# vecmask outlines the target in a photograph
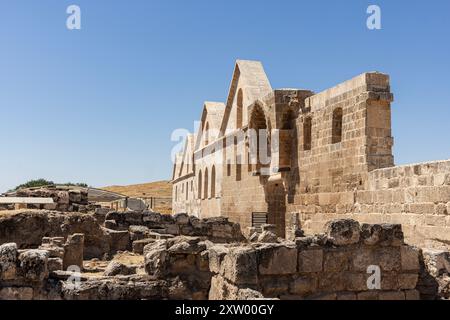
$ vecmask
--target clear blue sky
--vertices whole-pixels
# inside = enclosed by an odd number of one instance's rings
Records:
[[[416,1],[337,1],[188,0],[170,1],[42,0],[38,1],[0,0],[0,135],[2,140],[0,159],[0,191],[4,191],[30,179],[43,177],[59,182],[85,182],[93,186],[138,183],[171,178],[170,152],[175,143],[170,140],[171,132],[178,127],[192,130],[194,120],[199,119],[203,100],[225,101],[235,59],[254,59],[262,61],[273,87],[297,87],[320,91],[363,72],[376,70],[390,74],[395,100],[392,106],[395,161],[400,164],[450,158],[450,0]],[[80,5],[82,12],[82,31],[69,31],[66,27],[66,7],[71,4]],[[366,28],[366,10],[369,4],[378,4],[382,11],[382,30],[371,31]]]

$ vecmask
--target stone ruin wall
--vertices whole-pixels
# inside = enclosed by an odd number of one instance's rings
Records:
[[[73,189],[69,187],[54,186],[56,187],[48,186],[47,187],[23,189],[21,189],[6,195],[8,196],[30,198],[52,198],[55,203],[49,204],[21,204],[3,205],[0,210],[30,209],[53,210],[63,212],[88,212],[100,206],[96,205],[90,204],[88,198],[88,192],[85,190]]]
[[[138,273],[135,267],[111,261],[103,275],[91,277],[81,273],[79,286],[74,287],[71,278],[75,274],[65,269],[70,265],[83,266],[85,235],[76,234],[66,237],[44,237],[38,249],[19,249],[16,243],[7,243],[0,245],[0,299],[49,299],[53,300],[120,299],[267,299],[386,300],[408,300],[450,298],[450,256],[435,252],[425,252],[404,243],[401,226],[390,224],[360,224],[353,220],[335,220],[326,225],[325,233],[307,237],[299,237],[292,241],[263,236],[271,232],[266,231],[255,241],[249,242],[239,237],[223,242],[211,242],[212,237],[182,236],[154,238],[143,247],[143,272]],[[380,266],[380,288],[368,289],[367,282],[370,275],[367,268],[372,265]],[[221,222],[209,230],[221,236],[229,235],[234,226]],[[179,216],[179,227],[192,227],[183,216]]]
[[[322,229],[327,221],[339,218],[351,218],[364,223],[394,223],[401,224],[405,233],[405,237],[409,243],[425,248],[429,247],[444,248],[450,246],[450,161],[439,161],[420,164],[402,166],[373,170],[368,175],[368,190],[359,190],[335,193],[318,193],[304,197],[303,212],[301,216],[302,229],[309,233],[314,233]]]
[[[287,231],[294,229],[292,225],[298,223],[308,235],[321,231],[326,222],[334,219],[351,218],[361,222],[372,223],[402,223],[408,243],[426,247],[445,247],[450,245],[450,219],[448,215],[450,200],[450,160],[400,166],[394,166],[392,152],[393,140],[391,130],[391,117],[390,104],[393,99],[387,75],[372,73],[362,75],[316,95],[307,98],[305,102],[305,112],[297,119],[296,126],[300,143],[295,142],[296,153],[293,159],[291,170],[285,177],[287,194],[286,223]],[[341,107],[343,111],[342,132],[342,142],[332,144],[332,112]],[[312,129],[311,150],[304,150],[303,124],[306,118],[312,119]]]
[[[334,221],[327,226],[327,233],[311,237],[297,238],[295,242],[273,243],[256,243],[246,246],[226,248],[219,246],[210,248],[210,269],[213,275],[209,299],[235,299],[251,292],[259,298],[277,298],[291,300],[321,300],[417,300],[420,294],[416,289],[419,278],[419,250],[404,244],[400,226],[386,225],[359,225],[356,221]],[[368,268],[373,265],[379,266],[381,270],[381,287],[377,290],[370,290],[367,284],[369,276]]]
[[[104,277],[84,279],[79,287],[71,288],[68,279],[71,274],[63,271],[63,265],[70,264],[79,265],[83,249],[83,235],[77,234],[69,237],[65,243],[62,238],[43,238],[44,243],[37,249],[19,250],[15,243],[5,244],[0,247],[0,298],[13,299],[206,299],[258,299],[262,298],[291,299],[338,299],[347,300],[386,299],[417,300],[420,293],[417,288],[420,278],[420,251],[403,243],[403,235],[399,225],[360,225],[354,221],[345,220],[332,223],[327,226],[327,233],[311,237],[298,238],[295,242],[287,242],[280,239],[272,243],[217,244],[199,237],[182,236],[154,241],[146,245],[143,249],[145,274],[137,274],[131,270],[118,269],[118,273],[105,273]],[[379,265],[381,269],[381,289],[369,290],[367,286],[367,269],[368,265]]]
[[[268,223],[276,225],[278,235],[289,239],[298,227],[308,234],[319,232],[327,221],[349,217],[361,222],[376,223],[401,223],[404,227],[407,242],[423,247],[450,248],[449,206],[450,202],[450,160],[400,166],[395,166],[392,149],[394,143],[391,127],[391,105],[393,98],[388,75],[370,71],[316,94],[307,90],[285,89],[274,90],[255,101],[246,101],[244,114],[249,123],[241,128],[245,132],[250,128],[279,130],[280,146],[272,146],[270,170],[270,176],[259,174],[254,165],[249,165],[248,153],[236,154],[236,150],[248,150],[248,142],[237,139],[234,145],[225,147],[222,163],[214,163],[213,159],[205,157],[198,160],[204,174],[205,164],[221,166],[222,180],[217,182],[216,190],[220,190],[217,200],[193,194],[183,208],[207,217],[220,215],[240,224],[244,232],[252,225],[252,212],[268,213]],[[342,133],[340,141],[333,141],[333,114],[342,109]],[[239,132],[231,125],[231,131],[216,141],[216,145],[224,145],[225,138],[239,137]],[[311,131],[310,144],[305,131],[311,120]],[[192,177],[196,193],[198,182],[197,169],[196,176]],[[241,157],[244,164],[235,164],[236,157]],[[228,166],[227,159],[234,160]],[[188,203],[196,204],[190,207]]]

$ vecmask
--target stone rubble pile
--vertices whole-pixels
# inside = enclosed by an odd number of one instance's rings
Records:
[[[448,298],[449,274],[449,252],[423,251],[404,243],[401,225],[385,224],[362,224],[350,219],[330,221],[327,225],[324,233],[288,241],[271,236],[271,225],[264,226],[257,239],[250,241],[230,241],[242,238],[233,233],[233,225],[221,219],[196,220],[182,215],[172,217],[173,224],[167,223],[169,218],[147,213],[142,216],[142,224],[136,224],[141,218],[134,213],[129,217],[117,216],[117,230],[103,229],[126,234],[122,246],[139,245],[141,253],[128,253],[143,260],[110,261],[103,270],[83,270],[83,258],[86,259],[86,234],[75,233],[67,236],[43,237],[37,249],[20,249],[16,243],[6,243],[0,246],[0,299],[64,299],[69,300],[100,299],[264,299],[389,300],[407,300]],[[201,236],[156,233],[154,228],[164,226],[176,225],[179,233],[185,227],[197,228],[203,225]],[[373,274],[373,266],[380,270],[379,287],[369,287],[369,279]],[[76,287],[71,280],[75,274],[67,269],[74,265],[80,267],[79,282]],[[212,241],[205,235],[214,233],[223,243]],[[144,225],[144,217],[149,218],[152,224]],[[118,213],[108,213],[109,219]]]

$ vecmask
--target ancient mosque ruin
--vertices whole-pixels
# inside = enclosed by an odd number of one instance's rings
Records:
[[[177,155],[173,171],[173,215],[157,212],[151,203],[98,189],[69,186],[47,186],[17,190],[0,196],[0,300],[76,300],[203,299],[360,300],[389,300],[450,299],[450,160],[394,167],[390,106],[393,100],[387,75],[376,72],[363,74],[318,94],[308,90],[286,89],[272,90],[260,62],[237,61],[226,103],[205,102],[199,132],[187,137],[183,152]]]
[[[450,245],[450,161],[436,161],[395,167],[392,149],[394,141],[391,130],[391,105],[393,98],[388,75],[377,72],[364,73],[319,93],[302,89],[272,89],[261,62],[238,60],[235,66],[227,100],[223,102],[204,102],[200,128],[196,133],[187,137],[183,152],[178,154],[173,168],[173,213],[184,212],[200,217],[222,216],[240,224],[244,232],[265,223],[276,225],[276,235],[292,240],[300,228],[307,234],[320,232],[328,220],[350,218],[363,223],[388,223],[401,224],[408,242],[415,245],[440,248]]]

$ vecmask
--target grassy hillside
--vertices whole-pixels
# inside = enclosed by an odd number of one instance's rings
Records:
[[[152,209],[158,212],[166,214],[170,214],[172,210],[171,205],[171,199],[163,199],[172,197],[172,186],[171,182],[167,181],[158,181],[156,182],[124,186],[112,186],[99,188],[105,190],[115,192],[131,197],[142,198],[148,198],[152,197],[156,198],[155,201],[155,207]]]
[[[156,182],[124,186],[114,186],[104,187],[100,189],[115,192],[126,195],[132,197],[143,197],[147,198],[152,197],[172,197],[172,184],[168,181],[158,181]]]

